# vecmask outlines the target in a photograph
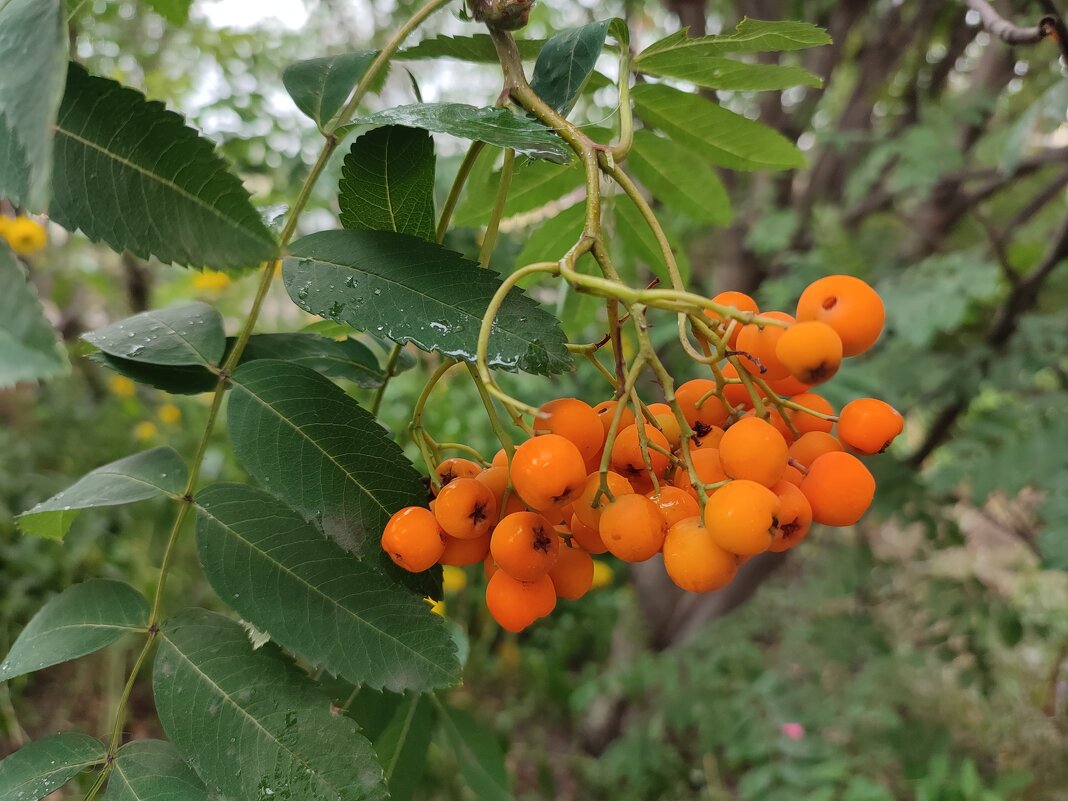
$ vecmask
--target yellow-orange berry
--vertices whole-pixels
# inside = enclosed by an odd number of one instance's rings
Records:
[[[810,466],[814,460],[825,453],[843,450],[840,442],[831,434],[820,431],[814,431],[804,434],[789,447],[789,457],[806,468]]]
[[[506,451],[502,448],[497,451],[492,460],[491,466],[496,467],[502,467],[507,468],[509,463],[508,457]]]
[[[544,434],[526,441],[515,450],[510,468],[510,473],[513,487],[528,505],[540,511],[546,511],[569,503],[581,489],[587,474],[582,456],[575,445],[564,437],[554,434]]]
[[[489,488],[493,494],[497,505],[498,513],[504,501],[504,497],[509,485],[509,473],[507,467],[497,466],[492,466],[481,471],[475,478],[475,479]]]
[[[741,419],[728,428],[720,443],[719,456],[725,473],[732,478],[751,480],[769,487],[779,481],[787,465],[788,449],[785,439],[771,424],[759,418],[752,417]]]
[[[703,484],[713,484],[725,481],[728,477],[724,470],[721,462],[719,450],[714,448],[703,448],[691,453],[691,460],[696,474]],[[684,489],[692,487],[688,470],[680,468],[676,473],[674,482],[675,486]]]
[[[444,550],[439,560],[441,564],[459,567],[476,564],[485,560],[489,552],[491,534],[487,533],[472,539],[462,539],[446,535],[446,540]]]
[[[843,526],[855,524],[867,510],[873,499],[876,486],[874,478],[864,464],[853,455],[843,452],[829,452],[815,459],[801,483],[800,488],[810,502],[814,521],[828,525]]]
[[[759,309],[755,300],[747,294],[736,291],[724,291],[713,297],[712,301],[722,306],[733,307],[742,312],[758,313]],[[727,331],[731,322],[731,318],[726,318],[717,312],[707,309],[703,313],[709,319],[713,329],[718,331],[721,335]],[[728,342],[729,347],[733,348],[736,343],[738,333],[742,326],[741,321],[735,321]]]
[[[844,406],[839,417],[838,432],[842,441],[851,448],[862,453],[869,454],[880,453],[886,450],[892,442],[903,430],[904,421],[900,413],[887,403],[873,398],[863,398],[852,401]]]
[[[681,520],[699,515],[700,511],[696,498],[689,492],[676,486],[662,484],[658,492],[654,490],[646,495],[658,506],[666,524],[669,528]]]
[[[604,508],[611,499],[602,493],[598,498],[601,484],[599,472],[593,472],[587,477],[580,493],[573,503],[573,513],[587,527],[596,530],[599,526],[600,518]],[[629,481],[621,475],[609,470],[606,474],[607,486],[612,498],[634,493],[634,491]],[[594,506],[594,498],[599,502]]]
[[[787,329],[776,325],[767,325],[762,328],[755,324],[750,324],[743,327],[738,337],[736,349],[740,352],[739,361],[743,368],[752,375],[758,375],[769,380],[775,380],[783,378],[789,374],[789,370],[777,357],[777,344]],[[775,320],[792,325],[796,321],[791,315],[780,312],[769,312],[760,316],[771,320]]]
[[[450,536],[462,539],[473,539],[488,533],[497,520],[497,503],[490,487],[474,478],[457,478],[442,487],[435,501],[434,515],[443,530]]]
[[[844,356],[853,356],[864,352],[876,342],[883,328],[885,312],[882,300],[872,287],[860,279],[846,275],[832,275],[817,280],[808,286],[801,295],[796,308],[797,319],[803,321],[817,320],[828,324],[837,332],[842,342]]]
[[[668,531],[663,546],[664,565],[670,579],[681,589],[692,592],[709,592],[726,586],[736,575],[738,568],[738,557],[719,546],[708,529],[704,525],[700,517],[694,516],[676,522]]]
[[[716,543],[722,548],[732,553],[742,555],[754,555],[768,550],[776,528],[780,502],[778,496],[764,485],[748,480],[734,480],[711,495],[705,507],[704,522]]]
[[[437,563],[444,551],[446,539],[433,513],[423,507],[410,506],[404,508],[393,514],[383,530],[381,542],[383,550],[387,553],[395,564],[411,572],[422,572]]]
[[[573,515],[569,527],[570,532],[574,540],[582,550],[592,554],[600,554],[607,551],[599,534],[599,530],[588,526],[579,519],[577,515]]]
[[[724,433],[724,429],[718,426],[712,426],[704,436],[700,437],[692,437],[690,441],[690,450],[693,451],[709,448],[717,449]]]
[[[669,405],[662,403],[657,403],[648,405],[648,411],[652,415],[657,427],[661,430],[668,442],[670,447],[673,451],[678,448],[681,441],[681,429],[674,412]]]
[[[475,478],[483,469],[476,463],[471,460],[459,457],[454,457],[442,461],[435,469],[438,480],[442,486],[448,485],[453,480],[459,478]]]
[[[800,435],[813,431],[831,432],[834,425],[833,421],[818,417],[805,411],[791,410],[790,414],[791,420]],[[815,412],[825,415],[834,415],[835,411],[833,406],[819,394],[811,392],[806,392],[793,397],[793,402]]]
[[[776,357],[797,380],[813,385],[825,382],[834,376],[841,365],[843,354],[841,339],[832,327],[820,321],[803,321],[795,324],[786,330],[779,339],[776,345]]]
[[[538,619],[550,614],[556,603],[556,593],[551,580],[546,574],[531,582],[524,582],[515,579],[502,570],[496,570],[489,579],[486,591],[486,603],[491,614],[501,627],[514,633],[521,631]]]
[[[600,535],[607,549],[616,557],[628,562],[637,562],[647,560],[657,553],[662,546],[667,529],[666,522],[657,505],[644,495],[633,494],[619,497],[605,508],[600,520]]]
[[[775,552],[785,551],[797,545],[807,535],[812,523],[812,510],[808,499],[794,483],[782,480],[770,489],[778,496],[780,502],[777,523],[769,550]]]
[[[611,467],[630,480],[643,475],[647,472],[645,457],[640,444],[638,425],[632,425],[618,433],[611,452]],[[669,457],[664,453],[651,447],[648,450],[649,462],[655,474],[663,475],[669,464]],[[646,425],[644,430],[648,442],[657,445],[664,450],[670,450],[669,443],[663,433],[650,425]]]
[[[705,435],[715,426],[723,426],[728,416],[727,409],[719,398],[708,394],[716,389],[715,381],[707,379],[694,379],[679,386],[675,392],[676,401],[686,420],[698,437]]]
[[[539,416],[535,417],[533,427],[535,434],[551,433],[560,435],[572,442],[578,449],[585,461],[594,457],[601,448],[605,436],[597,412],[590,406],[584,402],[575,398],[560,398],[542,405],[539,409]]]
[[[532,581],[547,573],[558,557],[560,546],[560,538],[549,521],[539,514],[531,512],[518,512],[507,516],[498,523],[491,536],[490,552],[498,568],[519,581]]]
[[[723,390],[724,399],[733,407],[745,409],[753,406],[752,396],[746,386],[740,382],[739,375],[733,363],[726,363],[721,370],[721,374],[728,383],[724,383]]]
[[[592,407],[600,420],[605,436],[607,436],[609,430],[619,401],[615,400],[605,400]],[[635,419],[633,411],[626,405],[624,405],[618,429],[620,431],[635,423]]]
[[[811,387],[792,375],[789,375],[784,378],[768,381],[769,388],[778,395],[784,397],[790,397],[802,394],[808,391]]]
[[[557,596],[572,600],[576,600],[582,597],[591,588],[594,574],[594,562],[588,553],[578,548],[562,547],[558,559],[550,570],[548,575],[552,582]]]

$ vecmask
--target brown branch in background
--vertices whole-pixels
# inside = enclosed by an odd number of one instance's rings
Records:
[[[1008,44],[1036,44],[1054,33],[1057,17],[1056,13],[1043,17],[1035,27],[1021,27],[1007,20],[986,0],[964,0],[965,5],[979,14],[983,27],[992,34],[998,37]]]

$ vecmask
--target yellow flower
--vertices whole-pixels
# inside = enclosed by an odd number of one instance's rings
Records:
[[[167,403],[160,406],[157,413],[160,421],[166,425],[175,425],[179,423],[182,417],[180,409],[172,403]]]
[[[614,580],[614,572],[608,564],[602,561],[594,560],[594,571],[592,583],[592,588],[602,588],[611,585]]]
[[[466,587],[467,581],[467,577],[465,572],[461,568],[453,566],[443,566],[443,589],[446,594],[455,594],[460,592]]]
[[[231,282],[230,276],[224,273],[215,271],[205,271],[196,274],[193,278],[193,286],[196,290],[205,291],[219,291],[228,286]]]
[[[445,618],[445,602],[442,600],[436,601],[429,597],[424,598],[424,600],[431,608],[431,612]]]
[[[111,389],[117,396],[126,398],[134,396],[136,389],[136,383],[125,376],[115,375],[109,378],[109,385]]]
[[[0,229],[0,234],[8,243],[14,252],[20,255],[30,255],[43,249],[47,243],[47,233],[44,227],[32,219],[25,217],[18,217],[6,222]]]
[[[148,421],[142,421],[135,426],[133,430],[134,437],[139,441],[149,441],[157,438],[159,432],[155,424]]]

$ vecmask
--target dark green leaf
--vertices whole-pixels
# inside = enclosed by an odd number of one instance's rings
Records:
[[[579,202],[551,216],[536,230],[528,237],[516,260],[517,266],[543,261],[555,261],[561,258],[571,245],[577,242],[584,228],[585,216],[585,203]]]
[[[727,225],[731,221],[732,213],[729,196],[718,176],[701,155],[682,146],[672,140],[661,137],[647,130],[636,131],[628,163],[637,178],[663,203],[685,214],[695,221],[715,225]]]
[[[424,773],[432,733],[433,717],[430,701],[425,696],[413,695],[405,699],[386,728],[374,742],[374,748],[384,771],[391,801],[410,801]]]
[[[433,240],[435,231],[435,218],[433,198],[435,163],[433,139],[426,131],[402,126],[386,126],[360,136],[354,143],[345,159],[339,189],[340,221],[345,228],[393,231]]]
[[[53,146],[52,127],[61,101],[67,65],[68,35],[63,0],[10,0],[0,6],[0,112],[0,197],[6,197],[18,206],[25,206],[35,212],[44,212],[48,203]]]
[[[39,740],[29,743],[0,762],[0,801],[38,801],[54,792],[88,767],[102,763],[106,756],[106,750],[99,740],[79,732],[66,732],[45,737]]]
[[[238,459],[254,478],[307,519],[316,521],[327,534],[349,551],[379,556],[378,537],[392,513],[426,498],[417,472],[371,414],[326,378],[306,367],[272,360],[258,360],[239,367],[234,374],[228,409],[228,428]]]
[[[207,790],[189,766],[183,761],[172,744],[159,740],[138,740],[126,744],[117,752],[105,796],[106,801],[208,801]]]
[[[192,608],[163,623],[153,676],[155,703],[163,727],[173,744],[210,788],[227,797],[303,801],[360,801],[386,798],[382,774],[370,744],[358,732],[354,721],[331,712],[329,701],[270,645],[254,652],[241,626],[213,613]]]
[[[104,241],[117,251],[129,250],[137,256],[198,267],[227,268],[244,267],[275,258],[278,246],[237,178],[230,174],[210,143],[185,126],[181,117],[133,90],[107,79],[91,76],[74,63],[68,71],[66,90],[57,120],[51,218],[70,230],[82,230],[92,241]]]
[[[694,48],[680,48],[652,54],[639,61],[637,67],[641,73],[683,80],[707,88],[735,91],[756,91],[779,90],[797,86],[821,87],[822,82],[818,77],[801,67],[759,63],[751,64],[724,57],[711,55]]]
[[[119,358],[98,351],[88,355],[89,359],[139,383],[154,387],[168,393],[190,395],[213,391],[218,383],[218,376],[206,368],[194,366],[165,366],[141,363]]]
[[[465,784],[480,801],[510,801],[513,797],[504,760],[504,754],[494,734],[467,713],[443,704],[439,704],[440,718],[448,741],[454,750]]]
[[[109,355],[129,361],[166,366],[216,366],[220,364],[227,345],[221,315],[211,306],[200,301],[189,304],[147,311],[83,335],[83,339]]]
[[[117,581],[94,579],[70,587],[54,597],[39,610],[22,631],[0,666],[0,681],[5,681],[20,675],[83,656],[101,649],[125,634],[147,625],[148,605],[144,598],[129,585]]]
[[[323,231],[293,242],[282,273],[291,298],[304,310],[403,342],[411,342],[422,349],[472,361],[475,357],[478,333],[486,308],[501,282],[497,275],[445,247],[407,235],[375,231]],[[570,368],[572,361],[557,321],[519,290],[513,290],[502,305],[489,342],[488,361],[494,367],[543,374],[556,374]]]
[[[562,31],[552,36],[539,53],[531,79],[531,86],[544,101],[560,113],[567,115],[590,75],[603,48],[611,20],[602,20]]]
[[[583,185],[584,173],[579,164],[557,164],[541,161],[533,161],[515,166],[504,211],[504,218],[536,210]],[[491,168],[494,152],[482,154],[465,190],[464,197],[453,218],[453,224],[459,226],[478,226],[486,223],[495,206],[500,174]]]
[[[145,0],[145,2],[169,22],[172,24],[181,26],[186,24],[189,19],[189,12],[194,0]]]
[[[442,619],[423,601],[340,548],[280,501],[255,488],[234,484],[218,484],[198,493],[197,542],[201,563],[213,588],[230,606],[278,644],[354,684],[397,691],[434,689],[458,682],[460,669],[452,639]]]
[[[276,359],[308,367],[331,378],[347,380],[365,388],[372,388],[382,385],[383,372],[375,356],[368,347],[353,339],[335,340],[313,334],[301,333],[256,334],[250,338],[241,358],[241,364],[260,359]]]
[[[12,386],[20,381],[44,379],[64,374],[69,371],[69,361],[51,326],[45,318],[34,287],[28,282],[23,270],[5,244],[0,243],[0,284],[4,288],[0,296],[0,388]]]
[[[498,56],[490,36],[486,34],[476,34],[469,36],[458,36],[440,35],[426,39],[414,46],[400,51],[395,58],[402,60],[452,58],[472,62],[498,64]],[[546,41],[538,39],[520,39],[516,42],[522,59],[534,59]]]
[[[779,133],[759,123],[737,114],[701,96],[658,84],[644,84],[634,87],[633,94],[636,110],[643,120],[661,130],[685,146],[702,154],[712,163],[737,170],[784,169],[804,166],[805,162],[799,150]]]
[[[347,52],[339,55],[301,61],[287,67],[283,73],[283,84],[299,109],[314,121],[322,130],[340,109],[353,89],[365,73],[377,55],[377,51]]]
[[[180,455],[170,447],[160,447],[135,454],[102,466],[85,475],[70,487],[20,515],[17,519],[18,526],[24,533],[54,539],[61,539],[69,529],[79,510],[120,505],[166,496],[178,497],[183,493],[187,480],[187,469]]]
[[[735,53],[750,53],[792,51],[830,44],[831,40],[825,30],[809,23],[785,20],[765,21],[746,18],[739,23],[734,33],[690,38],[685,30],[673,34],[649,46],[634,59],[635,68],[641,71],[643,62],[655,55],[680,51],[694,54],[694,57]]]
[[[572,153],[563,142],[547,128],[531,118],[515,114],[505,109],[496,107],[478,107],[456,103],[426,103],[396,107],[356,120],[359,125],[399,125],[429,130],[502,147],[513,148],[520,154],[562,163],[569,161]]]

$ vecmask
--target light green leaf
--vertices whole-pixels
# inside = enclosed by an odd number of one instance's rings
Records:
[[[399,125],[418,128],[513,149],[522,155],[563,163],[570,160],[571,152],[561,139],[540,123],[526,116],[520,116],[502,108],[494,107],[478,107],[456,103],[425,103],[402,106],[385,110],[357,120],[357,124],[374,126]]]
[[[433,197],[435,169],[434,145],[431,136],[424,130],[399,126],[385,126],[360,136],[354,143],[345,159],[339,189],[340,221],[345,228],[393,231],[433,240],[435,232],[435,217]]]
[[[314,233],[292,244],[282,274],[291,298],[304,310],[404,343],[411,342],[421,349],[471,361],[475,358],[478,333],[486,308],[501,283],[497,274],[442,246],[409,236],[386,231],[336,231]],[[513,290],[502,304],[489,343],[488,360],[492,367],[550,375],[570,369],[572,361],[557,321],[520,290]]]
[[[117,251],[128,250],[142,258],[153,256],[164,262],[219,269],[243,267],[274,259],[278,246],[238,179],[229,173],[210,142],[185,126],[181,117],[133,90],[107,79],[91,76],[75,63],[68,71],[66,89],[56,125],[53,197],[50,212],[52,219],[72,231],[80,229],[93,241],[104,241]]]
[[[536,210],[583,185],[584,173],[578,163],[564,164],[555,164],[543,161],[533,161],[515,166],[504,211],[505,218]],[[465,190],[464,198],[454,216],[453,223],[458,226],[478,226],[486,223],[495,205],[500,173],[491,169],[491,161],[495,153],[482,153]]]
[[[440,35],[425,39],[416,45],[399,51],[395,58],[405,60],[450,58],[479,63],[498,64],[498,55],[489,34],[475,34],[468,36],[458,36]],[[545,43],[543,39],[519,39],[515,41],[523,59],[534,59]]]
[[[184,26],[188,21],[190,9],[194,0],[145,0],[146,3],[169,22],[174,25]]]
[[[83,339],[108,355],[134,362],[165,366],[216,366],[220,364],[226,349],[226,340],[221,315],[210,305],[200,302],[144,312],[82,335]]]
[[[182,760],[174,746],[168,742],[159,740],[138,740],[126,744],[117,752],[105,796],[105,801],[208,801],[207,790],[189,766]]]
[[[510,801],[513,797],[502,751],[495,735],[467,713],[444,704],[438,704],[443,729],[459,763],[460,771],[466,785],[480,801]]]
[[[331,712],[329,699],[321,695],[308,680],[270,645],[254,652],[241,625],[204,610],[190,609],[163,623],[153,674],[155,704],[165,732],[180,753],[209,787],[225,797],[265,799],[272,798],[306,801],[368,801],[387,798],[382,773],[369,742],[359,734],[352,719]]]
[[[24,533],[54,539],[62,539],[81,509],[122,505],[164,496],[179,497],[184,490],[187,479],[187,469],[179,454],[170,447],[160,447],[126,457],[98,468],[85,475],[70,487],[17,517],[17,525]]]
[[[393,511],[425,500],[425,492],[417,472],[373,416],[332,382],[307,367],[271,360],[256,360],[236,369],[228,407],[228,427],[237,458],[255,479],[310,521],[315,520],[327,534],[349,551],[378,557],[382,552],[377,540]]]
[[[65,374],[70,370],[69,361],[51,326],[45,318],[34,287],[29,283],[23,270],[5,244],[0,243],[0,283],[5,289],[0,295],[0,388],[12,386],[20,381],[45,379]]]
[[[552,215],[536,230],[528,237],[516,260],[518,266],[544,261],[558,261],[571,245],[577,241],[583,230],[585,218],[585,204],[580,202]]]
[[[376,57],[377,51],[354,52],[297,62],[287,67],[282,76],[283,84],[299,109],[314,121],[320,129],[324,129],[341,107]]]
[[[661,137],[648,130],[636,131],[628,163],[637,178],[663,203],[685,214],[696,222],[722,226],[729,224],[732,218],[730,199],[725,188],[716,173],[699,153],[688,149],[672,140]]]
[[[0,103],[0,197],[7,197],[17,206],[24,206],[35,212],[44,212],[48,203],[53,146],[52,127],[61,101],[67,67],[68,35],[63,0],[9,0],[0,5]]]
[[[101,649],[127,633],[147,626],[148,606],[142,595],[125,583],[95,578],[72,586],[55,596],[38,611],[22,631],[0,666],[0,682],[21,675],[83,656]]]
[[[781,134],[759,123],[737,114],[701,96],[658,84],[642,84],[634,88],[633,95],[637,111],[641,118],[687,147],[700,153],[715,164],[737,170],[786,169],[805,166],[805,162],[799,150]]]
[[[609,26],[612,20],[602,20],[558,32],[549,39],[538,55],[531,80],[531,86],[543,100],[561,114],[567,114],[573,106],[584,85],[592,72],[604,46]]]
[[[384,771],[391,801],[407,801],[411,800],[425,770],[434,721],[430,701],[424,696],[412,695],[402,703],[384,730],[374,741],[374,748]]]
[[[821,79],[802,67],[742,62],[733,59],[711,55],[694,48],[681,48],[653,54],[637,62],[638,71],[646,74],[688,81],[698,86],[714,89],[736,91],[757,91],[780,90],[796,86],[807,86],[817,88],[823,85]]]
[[[382,385],[383,371],[371,350],[360,342],[352,339],[335,340],[313,334],[301,333],[277,333],[251,336],[241,358],[241,364],[260,359],[276,359],[308,367],[331,378],[350,381],[364,388],[374,388]]]
[[[646,221],[634,205],[626,197],[620,196],[615,199],[613,211],[615,231],[627,250],[626,258],[644,264],[666,285],[670,286],[670,277],[662,251],[656,238]],[[684,282],[689,280],[690,264],[684,248],[668,239],[675,257],[678,268]]]
[[[356,684],[399,692],[410,689],[424,691],[457,683],[461,674],[455,648],[443,620],[422,600],[341,549],[284,504],[260,490],[237,484],[217,484],[198,493],[197,543],[201,563],[213,588],[228,605],[276,642],[311,663]]]
[[[24,746],[0,762],[0,801],[38,801],[56,791],[85,769],[103,762],[106,756],[104,745],[97,739],[78,732],[66,732],[45,737]]]
[[[649,46],[635,58],[635,68],[641,70],[643,62],[655,55],[682,51],[692,53],[698,56],[729,54],[792,51],[830,44],[831,40],[825,30],[809,23],[785,20],[767,21],[745,18],[738,25],[734,33],[690,38],[685,30],[677,32]]]

